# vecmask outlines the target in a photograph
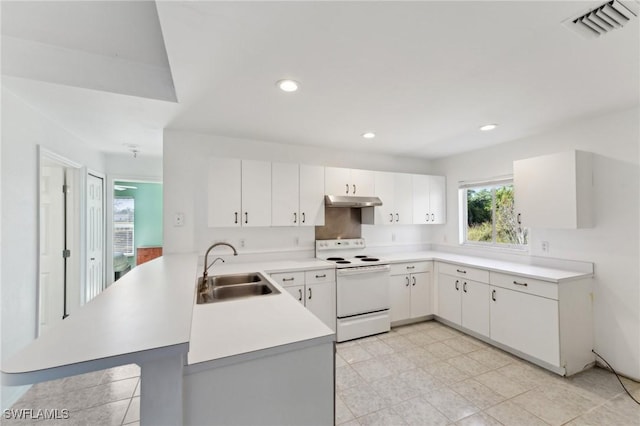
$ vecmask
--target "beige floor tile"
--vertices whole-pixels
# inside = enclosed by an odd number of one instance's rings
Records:
[[[635,420],[640,426],[640,406],[635,402],[625,393],[616,397],[604,404],[604,408],[605,407],[619,414],[626,419],[630,421]]]
[[[381,361],[396,374],[402,373],[402,372],[414,369],[418,366],[417,365],[401,353],[392,353],[392,354],[380,357]]]
[[[546,426],[548,424],[511,401],[506,401],[484,411],[488,414],[506,426]]]
[[[378,359],[370,359],[362,362],[352,363],[351,366],[363,379],[369,382],[383,378],[391,376],[394,372],[387,364],[382,361]]]
[[[384,399],[375,392],[371,386],[367,385],[359,385],[340,392],[340,397],[355,417],[360,417],[373,412],[378,411],[386,407]]]
[[[383,341],[375,339],[377,340],[369,342],[360,344],[366,351],[375,357],[382,355],[386,355],[394,352],[394,349]]]
[[[610,399],[624,392],[624,391],[614,374],[601,368],[593,368],[572,376],[567,379],[570,383],[590,393],[605,399]]]
[[[479,382],[473,379],[467,379],[467,380],[451,385],[452,389],[467,399],[482,410],[497,404],[505,400],[505,397],[496,393],[486,386]]]
[[[134,397],[136,396],[140,396],[141,384],[141,382],[139,378],[138,380],[135,391],[134,392]]]
[[[411,333],[404,335],[404,337],[417,346],[423,346],[437,342],[437,340],[430,336],[426,332],[416,331]]]
[[[409,383],[405,381],[399,376],[394,376],[386,378],[371,383],[371,387],[384,399],[387,406],[393,406],[409,399],[411,399],[420,395],[421,391],[414,387]]]
[[[337,353],[336,352],[335,359],[335,365],[336,367],[340,367],[349,364]]]
[[[441,382],[423,369],[413,369],[415,370],[406,371],[400,374],[399,377],[412,388],[417,389],[421,393],[428,392],[434,389],[438,389],[444,386],[442,382]]]
[[[467,353],[482,349],[483,347],[474,340],[464,336],[460,336],[452,339],[443,340],[442,343],[461,353]]]
[[[512,358],[511,358],[501,351],[491,348],[486,348],[466,354],[471,358],[483,364],[492,369],[496,369],[507,365],[512,363]]]
[[[140,421],[140,397],[130,399],[130,403],[125,416],[124,424],[134,423],[132,422]]]
[[[547,398],[542,391],[535,389],[518,396],[512,399],[511,401],[550,424],[556,426],[561,425],[577,417],[583,413],[579,406],[568,401],[558,401]]]
[[[114,381],[137,377],[141,375],[139,366],[135,364],[129,364],[105,370],[100,383],[102,384]]]
[[[475,377],[475,380],[481,383],[500,395],[506,398],[511,398],[530,390],[519,383],[517,383],[495,371],[491,371]]]
[[[472,377],[491,371],[491,369],[485,365],[480,363],[465,355],[454,357],[446,360],[448,363]]]
[[[417,397],[393,407],[394,411],[399,414],[408,425],[425,426],[427,425],[432,426],[446,425],[450,423],[447,417],[430,404],[424,397]]]
[[[364,379],[349,365],[344,365],[346,366],[339,367],[335,369],[336,387],[338,391],[344,390],[355,386],[362,385],[366,383]]]
[[[374,357],[362,347],[359,345],[352,346],[346,347],[341,347],[337,348],[337,352],[346,362],[350,364],[367,360],[368,360]]]
[[[461,353],[447,345],[442,342],[437,342],[431,344],[425,345],[424,348],[435,356],[441,359],[447,359],[462,355]]]
[[[497,369],[499,373],[524,386],[531,389],[540,386],[547,385],[553,383],[562,377],[552,373],[543,371],[542,369],[524,364],[519,364],[513,363]]]
[[[341,424],[353,420],[354,416],[342,400],[337,394],[335,397],[335,417],[336,415],[335,422],[337,424]]]
[[[403,418],[392,408],[387,408],[382,410],[372,413],[362,417],[358,418],[358,422],[362,425],[369,426],[401,426],[406,424]]]
[[[340,426],[361,426],[357,419],[353,419],[353,420],[340,424]]]
[[[492,417],[484,412],[481,412],[465,418],[455,423],[456,426],[502,426],[502,424]]]
[[[461,335],[460,333],[451,329],[447,327],[443,327],[441,328],[437,328],[429,330],[426,333],[436,341],[440,341],[457,337]]]
[[[640,423],[637,419],[630,419],[604,406],[600,406],[595,409],[588,412],[566,424],[568,426],[638,426]]]
[[[474,405],[469,401],[449,388],[444,388],[440,389],[435,389],[423,394],[427,401],[447,417],[452,422],[458,421],[479,411],[479,408]]]
[[[124,399],[131,399],[133,396],[139,380],[138,378],[131,378],[129,379],[121,380],[100,385],[95,387],[90,398],[86,398],[88,402],[87,407],[95,406]]]
[[[130,400],[122,400],[102,405],[71,413],[69,421],[65,423],[69,426],[75,426],[98,425],[102,426],[117,425],[121,425],[125,417],[126,412],[129,405]]]
[[[470,376],[445,361],[441,361],[443,362],[433,364],[423,367],[425,371],[426,371],[444,384],[449,385],[468,379]]]
[[[422,347],[414,347],[414,348],[401,352],[401,353],[414,363],[417,367],[422,367],[439,362],[440,362],[440,358],[436,356]]]
[[[407,350],[416,347],[417,345],[410,341],[403,335],[398,335],[391,338],[384,340],[384,343],[391,347],[394,351],[398,352]]]

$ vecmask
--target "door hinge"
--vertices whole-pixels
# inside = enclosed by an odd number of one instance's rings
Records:
[[[64,258],[69,258],[71,255],[71,251],[67,249],[65,249],[64,251],[63,249],[62,256]]]
[[[67,193],[69,189],[69,185],[63,184],[62,188],[62,192],[66,194]]]

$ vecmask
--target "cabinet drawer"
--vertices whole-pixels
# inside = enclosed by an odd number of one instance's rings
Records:
[[[335,269],[331,268],[332,269],[326,269],[310,271],[305,271],[305,283],[308,284],[320,283],[329,282],[335,282]]]
[[[442,273],[466,279],[485,283],[489,282],[489,271],[481,269],[465,266],[453,264],[439,262],[439,273]]]
[[[305,284],[305,272],[286,272],[284,273],[278,273],[270,274],[270,277],[283,286],[288,287],[288,286],[303,285]]]
[[[402,263],[398,264],[391,264],[390,275],[404,275],[414,273],[424,272],[428,272],[432,271],[432,267],[433,263],[429,261],[423,262]]]
[[[521,277],[516,275],[507,274],[495,272],[490,272],[490,283],[495,286],[544,297],[556,300],[558,299],[558,288],[557,284],[534,279]]]

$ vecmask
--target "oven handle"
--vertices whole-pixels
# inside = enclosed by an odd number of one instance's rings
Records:
[[[361,268],[353,268],[337,269],[337,276],[359,275],[386,272],[390,271],[390,265],[377,265],[375,266],[369,266]]]

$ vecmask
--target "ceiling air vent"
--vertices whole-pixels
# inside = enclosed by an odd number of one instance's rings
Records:
[[[635,1],[626,1],[612,0],[600,6],[576,17],[570,18],[562,22],[565,26],[586,38],[593,38],[598,37],[618,28],[622,27],[631,20],[638,16],[640,9],[639,4]]]

